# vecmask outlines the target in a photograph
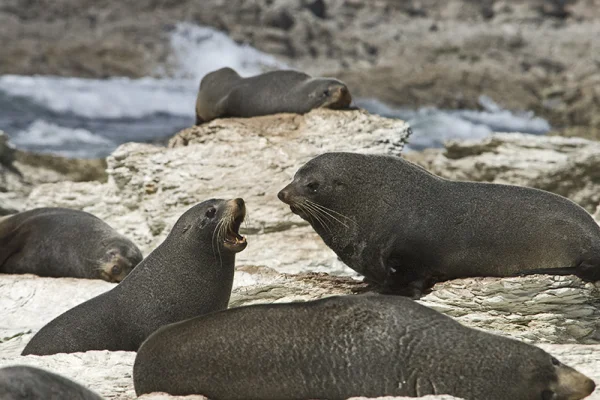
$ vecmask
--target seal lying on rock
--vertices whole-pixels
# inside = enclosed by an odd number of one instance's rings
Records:
[[[321,108],[342,109],[350,106],[352,99],[346,84],[338,80],[329,78],[314,78],[304,73],[291,70],[278,70],[247,78],[242,78],[237,72],[230,68],[222,68],[206,75],[201,82],[196,103],[196,125],[221,117],[250,117],[282,113],[293,113],[304,114],[315,108]]]
[[[141,346],[135,360],[133,375],[136,394],[166,392],[172,395],[202,394],[213,400],[258,399],[345,399],[356,396],[373,398],[383,396],[424,396],[430,394],[447,394],[470,400],[579,400],[593,392],[595,385],[591,379],[563,364],[541,349],[521,342],[466,327],[448,317],[408,299],[396,296],[363,295],[336,297],[301,303],[258,305],[230,309],[163,327],[148,338]]]
[[[86,388],[66,378],[42,369],[21,365],[7,367],[0,369],[0,399],[7,400],[103,400],[100,396],[92,392]]]
[[[279,192],[278,198],[289,205],[292,211],[308,221],[329,247],[350,267],[370,280],[401,293],[415,295],[439,281],[463,277],[484,276],[500,277],[534,273],[574,274],[587,281],[600,280],[600,228],[585,210],[570,200],[552,193],[530,188],[497,184],[451,181],[438,177],[399,157],[345,153],[326,153],[311,160],[298,170],[292,182]]]
[[[245,205],[243,199],[231,200],[211,199],[194,206],[181,216],[164,242],[145,258],[125,280],[114,288],[71,309],[54,319],[40,330],[27,345],[22,354],[45,355],[59,353],[84,352],[89,350],[136,351],[145,338],[161,326],[225,308],[228,304],[233,283],[235,254],[246,247],[246,240],[237,233],[245,215]]]
[[[19,274],[30,273],[46,277],[67,277],[97,279],[103,279],[110,282],[121,282],[143,258],[142,253],[136,245],[100,219],[86,212],[63,208],[37,208],[2,218],[0,222],[0,273]]]

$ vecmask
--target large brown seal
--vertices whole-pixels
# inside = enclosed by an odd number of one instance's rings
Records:
[[[575,370],[563,364],[541,349],[521,342],[465,327],[452,319],[406,298],[397,296],[364,295],[335,297],[303,303],[256,305],[231,309],[163,327],[148,338],[139,349],[134,365],[133,376],[136,393],[166,392],[173,395],[202,394],[213,400],[260,399],[326,399],[333,400],[361,396],[372,398],[383,396],[423,396],[431,394],[447,394],[470,400],[579,400],[590,394],[596,388],[593,381]]]
[[[304,73],[292,70],[283,70],[273,71],[247,78],[243,78],[233,69],[226,67],[207,74],[201,81],[196,103],[196,125],[221,117],[250,117],[282,113],[293,113],[304,114],[315,108],[322,108],[341,109],[349,107],[352,100],[349,90],[345,84],[337,79],[327,78],[314,78]]]
[[[30,273],[46,277],[67,277],[101,279],[111,282],[121,282],[143,258],[141,251],[133,242],[117,232],[102,220],[86,212],[63,208],[37,208],[2,218],[0,222],[0,273],[19,274]]]
[[[60,353],[84,352],[89,350],[136,351],[144,339],[161,326],[226,308],[230,297],[234,273],[235,254],[246,247],[246,240],[237,233],[245,215],[245,205],[242,199],[229,200],[211,199],[194,206],[181,216],[164,242],[142,261],[126,279],[114,288],[71,309],[54,319],[40,330],[27,345],[22,354],[46,355]]]
[[[0,369],[0,399],[5,400],[103,400],[100,396],[77,383],[64,377],[42,369],[23,365],[16,365],[7,367]]]
[[[308,221],[325,242],[347,265],[367,278],[388,288],[405,289],[407,294],[414,295],[438,281],[471,276],[510,276],[529,273],[574,274],[585,280],[595,281],[600,279],[600,228],[584,209],[564,197],[545,191],[524,187],[485,183],[451,181],[438,177],[399,157],[345,153],[327,153],[312,159],[297,171],[292,182],[279,192],[278,197],[290,206],[292,211]]]

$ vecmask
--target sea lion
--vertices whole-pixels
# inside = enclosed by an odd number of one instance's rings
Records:
[[[278,193],[279,199],[290,206],[291,211],[308,221],[325,242],[349,267],[362,274],[369,280],[400,293],[415,296],[438,281],[475,276],[495,276],[500,277],[535,273],[560,274],[574,274],[587,281],[600,280],[600,228],[585,210],[566,198],[546,191],[511,185],[454,181],[441,178],[399,157],[348,153],[326,153],[312,159],[297,171],[292,182]]]
[[[73,381],[64,377],[39,368],[21,365],[7,367],[0,369],[0,399],[7,400],[102,400],[102,398],[88,389]]]
[[[143,260],[125,280],[111,290],[70,309],[47,324],[28,343],[22,354],[48,355],[58,353],[84,352],[89,350],[136,351],[144,339],[161,326],[167,324],[227,308],[233,283],[235,254],[246,247],[246,239],[237,233],[245,215],[245,204],[241,198],[231,200],[211,199],[196,205],[184,213],[178,220],[164,242]]]
[[[207,74],[201,81],[196,103],[196,125],[218,118],[227,117],[250,117],[282,113],[293,113],[304,114],[315,108],[343,109],[350,106],[352,98],[347,86],[339,80],[330,78],[314,78],[302,72],[291,70],[281,70],[273,71],[247,78],[243,78],[233,69],[226,67]]]
[[[0,273],[21,274],[30,273],[45,277],[65,277],[101,279],[111,282],[121,282],[143,258],[141,251],[133,242],[117,232],[102,220],[87,212],[63,208],[38,208],[8,216],[0,220]]]
[[[137,395],[155,392],[166,392],[172,395],[202,394],[213,400],[258,399],[344,399],[355,397],[411,396],[416,397],[432,394],[447,394],[470,400],[579,400],[593,392],[595,385],[591,379],[563,364],[541,349],[525,343],[466,327],[452,319],[404,297],[379,295],[335,296],[302,303],[255,305],[230,309],[162,327],[148,338],[141,346],[135,360],[133,372],[134,384]]]

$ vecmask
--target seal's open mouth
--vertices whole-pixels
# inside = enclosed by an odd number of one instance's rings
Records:
[[[224,247],[231,251],[238,252],[244,250],[247,245],[246,238],[239,234],[239,229],[245,217],[245,205],[243,200],[238,198],[233,200],[228,201],[228,208],[227,213],[229,216],[230,221],[227,227],[224,239]]]

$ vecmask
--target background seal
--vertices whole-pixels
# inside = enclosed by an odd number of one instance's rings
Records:
[[[121,282],[143,258],[141,251],[133,242],[117,232],[102,220],[87,212],[63,208],[37,208],[9,216],[0,220],[0,273],[19,274],[30,273],[45,277],[67,277],[97,279],[103,279],[110,282]]]
[[[207,74],[201,81],[196,103],[196,125],[221,117],[250,117],[282,113],[293,113],[304,114],[315,108],[324,108],[339,109],[348,108],[352,101],[349,89],[344,83],[336,79],[328,78],[314,78],[304,73],[292,70],[281,70],[273,71],[247,78],[243,78],[233,69],[226,67]]]

